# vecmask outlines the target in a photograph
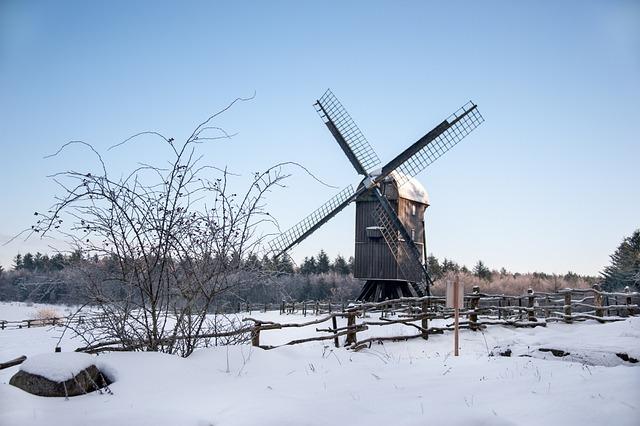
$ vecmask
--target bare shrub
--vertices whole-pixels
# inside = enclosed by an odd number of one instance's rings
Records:
[[[36,310],[32,315],[31,319],[47,321],[52,321],[52,320],[61,318],[62,316],[58,311],[51,307],[43,307]],[[56,321],[60,323],[60,320]]]
[[[236,193],[231,188],[232,174],[226,170],[204,165],[195,148],[204,141],[231,137],[223,130],[211,124],[220,111],[201,123],[182,144],[155,132],[142,132],[113,147],[118,147],[144,134],[158,138],[169,154],[167,164],[160,166],[143,164],[121,177],[113,178],[102,158],[93,147],[83,142],[71,142],[60,149],[76,144],[89,148],[98,159],[100,166],[97,171],[65,171],[54,176],[63,190],[56,203],[45,213],[36,213],[39,219],[32,231],[43,236],[64,228],[63,235],[78,251],[77,273],[88,303],[96,314],[77,329],[88,345],[107,341],[114,342],[124,349],[159,351],[187,356],[203,344],[203,336],[211,333],[213,326],[207,316],[221,295],[258,279],[259,270],[252,270],[244,261],[259,250],[262,238],[257,226],[273,220],[265,209],[264,198],[271,189],[281,185],[286,176],[279,165],[253,175],[245,193]]]
[[[481,292],[494,294],[517,295],[524,295],[530,287],[537,292],[555,292],[563,288],[590,288],[593,283],[583,277],[573,275],[569,277],[565,276],[529,273],[525,274],[502,274],[494,272],[489,280],[482,279],[468,272],[460,272],[448,271],[439,279],[435,281],[432,291],[436,295],[443,295],[446,290],[446,282],[455,280],[457,275],[458,279],[464,284],[465,293],[471,293],[474,286],[478,286]]]

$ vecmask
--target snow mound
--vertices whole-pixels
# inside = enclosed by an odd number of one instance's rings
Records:
[[[30,357],[21,365],[20,370],[24,371],[28,373],[41,376],[58,383],[71,379],[83,370],[95,364],[95,357],[88,354],[71,352],[65,353],[54,353],[42,354]]]

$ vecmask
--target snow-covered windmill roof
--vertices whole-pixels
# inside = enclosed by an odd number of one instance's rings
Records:
[[[405,199],[428,205],[430,204],[428,194],[423,185],[415,178],[401,173],[397,171],[393,171],[387,179],[392,178],[396,184],[400,184],[398,188],[398,196]],[[381,173],[381,169],[377,169],[370,173],[371,177],[377,176]]]

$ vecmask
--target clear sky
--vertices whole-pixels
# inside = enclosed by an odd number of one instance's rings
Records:
[[[431,204],[427,214],[429,252],[472,266],[479,258],[493,268],[504,266],[509,270],[596,274],[623,237],[640,226],[640,3],[636,1],[330,2],[113,2],[0,0],[0,240],[31,225],[34,211],[49,206],[57,189],[45,176],[55,171],[96,166],[80,151],[52,160],[42,158],[70,139],[84,139],[101,150],[141,130],[156,130],[178,139],[186,137],[198,122],[236,97],[257,94],[254,100],[237,106],[218,122],[237,137],[203,148],[209,162],[246,175],[287,159],[303,164],[328,183],[340,187],[358,180],[355,172],[311,106],[329,86],[352,115],[384,163],[470,99],[477,103],[487,122],[418,176],[430,192]],[[269,208],[285,228],[295,223],[339,191],[319,185],[303,173],[295,171],[287,190],[271,195]],[[354,207],[349,208],[291,252],[297,261],[324,248],[332,256],[353,254]],[[151,138],[106,157],[113,168],[126,168],[129,161],[160,162],[165,154]],[[0,247],[0,264],[9,267],[16,252],[48,250],[44,241],[32,240]]]

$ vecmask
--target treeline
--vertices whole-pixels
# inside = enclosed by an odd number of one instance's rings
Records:
[[[69,264],[82,260],[82,255],[80,251],[75,251],[68,255],[65,255],[61,253],[57,253],[50,257],[46,254],[42,254],[38,251],[35,255],[29,252],[24,255],[18,254],[14,257],[13,264],[13,270],[24,270],[34,272],[46,272],[59,271]]]
[[[294,265],[290,257],[286,256],[274,257],[270,257],[264,256],[261,260],[254,255],[249,256],[246,262],[247,266],[251,268],[257,268],[284,273],[295,273],[303,275],[334,273],[341,275],[348,275],[353,273],[353,267],[354,259],[351,255],[348,260],[338,254],[332,261],[323,249],[315,256],[305,257],[302,263],[298,266]]]
[[[243,261],[247,274],[246,282],[220,300],[224,303],[232,303],[236,300],[255,302],[278,302],[282,300],[325,300],[344,301],[356,299],[363,282],[353,277],[353,257],[346,258],[340,255],[331,259],[323,249],[317,255],[307,257],[297,266],[287,255],[278,258],[250,256]],[[431,254],[427,259],[427,268],[435,283],[433,291],[438,294],[444,291],[446,281],[458,276],[468,292],[476,284],[485,292],[509,294],[522,294],[530,287],[537,291],[556,291],[562,288],[587,288],[598,282],[607,290],[620,290],[627,286],[634,291],[640,291],[640,230],[636,230],[631,236],[626,237],[611,256],[611,262],[602,272],[600,277],[580,275],[570,271],[564,274],[550,274],[542,272],[522,273],[507,271],[504,267],[493,269],[480,260],[471,269],[448,258],[439,259]],[[50,256],[41,253],[16,255],[11,270],[5,271],[0,265],[0,300],[8,300],[59,303],[80,303],[82,296],[83,275],[77,271],[85,264],[100,265],[107,269],[114,267],[108,259],[88,258],[77,251],[66,255],[60,253]]]

